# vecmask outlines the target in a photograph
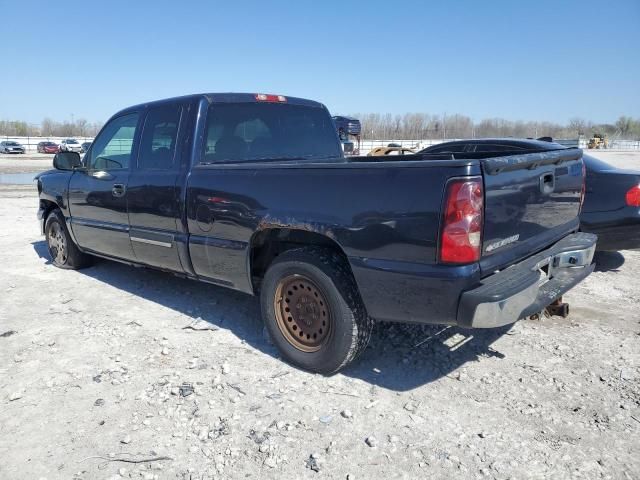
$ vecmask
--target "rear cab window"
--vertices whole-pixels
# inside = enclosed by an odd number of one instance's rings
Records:
[[[319,160],[342,157],[342,150],[338,141],[333,121],[326,109],[320,107],[279,103],[247,102],[236,103],[215,103],[209,106],[205,136],[205,143],[202,163],[229,163],[276,160]]]

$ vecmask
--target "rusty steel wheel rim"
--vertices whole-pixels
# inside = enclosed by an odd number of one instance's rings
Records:
[[[49,232],[49,251],[51,256],[57,263],[61,265],[65,264],[67,257],[67,248],[66,239],[60,225],[56,221],[51,226]]]
[[[277,324],[282,334],[291,345],[301,351],[309,353],[318,351],[325,343],[331,331],[332,325],[332,316],[326,297],[321,289],[311,280],[305,276],[296,274],[281,279],[277,286],[274,298],[274,307]]]

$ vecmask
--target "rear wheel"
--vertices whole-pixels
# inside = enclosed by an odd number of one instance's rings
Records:
[[[67,229],[64,218],[60,210],[56,209],[48,216],[45,226],[45,233],[48,248],[53,264],[60,268],[69,269],[79,269],[88,266],[92,263],[92,257],[81,252],[73,241]]]
[[[273,342],[289,362],[304,369],[325,374],[334,373],[355,359],[367,346],[373,327],[373,321],[367,314],[352,276],[344,258],[330,250],[313,247],[306,247],[288,251],[277,257],[267,271],[262,284],[261,297],[262,314],[268,331]]]

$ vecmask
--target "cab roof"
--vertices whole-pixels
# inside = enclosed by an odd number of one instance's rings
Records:
[[[229,93],[203,93],[180,96],[157,100],[134,105],[123,109],[117,112],[114,116],[137,111],[150,107],[157,106],[178,101],[182,102],[197,101],[204,98],[211,104],[218,103],[263,103],[255,97],[263,92],[251,93]],[[295,97],[283,96],[286,100],[277,103],[312,107],[319,108],[325,108],[322,103],[311,100]]]

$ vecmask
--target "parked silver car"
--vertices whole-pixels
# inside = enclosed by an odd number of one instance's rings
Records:
[[[82,152],[82,147],[80,143],[75,139],[71,138],[68,138],[63,140],[60,144],[60,151],[72,151],[80,153]]]
[[[24,154],[26,149],[22,145],[17,142],[13,141],[2,141],[0,144],[0,153],[9,153]]]

